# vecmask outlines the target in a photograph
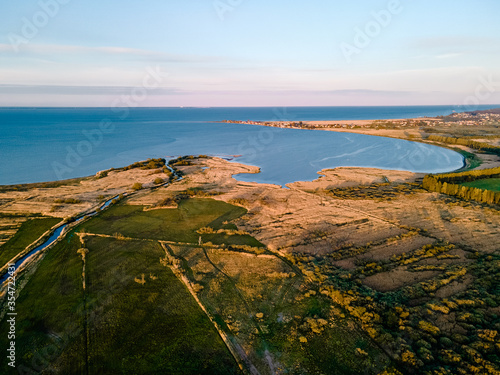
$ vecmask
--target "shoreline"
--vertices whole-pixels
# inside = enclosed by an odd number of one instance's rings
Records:
[[[259,183],[243,183],[232,178],[235,174],[259,171],[254,167],[218,158],[194,158],[178,164],[184,179],[164,187],[139,190],[125,202],[135,214],[147,217],[146,208],[171,208],[163,205],[165,201],[190,191],[195,193],[188,198],[205,198],[244,208],[246,213],[226,223],[256,239],[268,252],[262,255],[249,251],[209,245],[206,238],[200,251],[201,240],[190,243],[178,237],[159,239],[170,245],[166,260],[172,261],[170,270],[179,271],[173,261],[187,259],[188,269],[195,271],[182,281],[192,291],[198,285],[217,291],[218,281],[207,268],[209,263],[223,264],[228,275],[242,281],[241,286],[251,285],[252,296],[263,296],[252,300],[260,303],[249,316],[251,323],[256,315],[255,311],[265,311],[263,318],[275,325],[275,313],[283,312],[283,306],[296,306],[302,302],[306,306],[300,313],[297,325],[310,319],[309,304],[312,298],[328,298],[326,306],[332,309],[325,317],[355,325],[362,321],[356,309],[342,310],[337,307],[337,296],[321,293],[326,275],[334,269],[337,273],[331,279],[340,282],[331,286],[359,300],[361,307],[373,305],[372,293],[365,301],[365,290],[384,296],[394,291],[440,280],[458,268],[467,267],[459,280],[442,285],[438,290],[440,299],[457,293],[456,284],[467,288],[471,282],[467,278],[483,258],[474,263],[469,254],[494,255],[496,250],[495,237],[500,219],[491,209],[475,204],[456,204],[445,197],[422,189],[416,175],[410,172],[390,172],[383,170],[342,167],[324,171],[313,181],[293,184],[286,189]],[[99,189],[122,178],[128,188],[133,180],[144,182],[153,180],[158,174],[153,170],[136,169],[112,171],[100,179],[91,179],[92,189]],[[440,252],[416,259],[427,267],[433,267],[432,271],[410,272],[405,261],[427,249],[441,249],[445,240],[452,244],[446,249],[445,259]],[[132,232],[117,232],[104,230],[108,242],[86,243],[91,252],[104,244],[127,244],[119,241],[136,239]],[[267,301],[276,301],[277,288],[268,288],[279,280],[285,286],[283,295],[289,295],[288,283],[293,281],[294,293],[286,304],[271,305],[272,310],[266,310]],[[427,301],[415,294],[413,309],[419,320],[429,319]],[[216,305],[224,322],[235,315],[232,306],[241,306],[239,297],[236,305]],[[234,335],[237,344],[248,344],[248,353],[258,353],[260,347],[251,345],[253,336]],[[390,264],[395,266],[367,275],[361,272],[366,264]],[[37,193],[47,202],[47,195],[60,196],[41,188]],[[98,229],[88,229],[89,236],[102,231],[109,223],[103,222]],[[202,294],[201,303],[207,306],[212,300]],[[38,263],[25,274],[30,281]],[[133,222],[139,229],[146,224],[142,219]],[[296,310],[285,310],[286,316],[297,316]],[[139,270],[127,275],[130,281],[143,270]],[[139,234],[141,241],[148,241],[152,236]],[[349,273],[355,275],[354,279],[345,279],[340,276]],[[117,220],[131,220],[128,213]],[[362,333],[372,329],[361,324]],[[64,192],[69,187],[60,187],[58,192]],[[77,281],[81,281],[79,272],[74,275]],[[16,194],[11,198],[21,200],[21,196]],[[296,284],[295,276],[304,281]],[[27,285],[24,294],[32,291]],[[380,312],[388,308],[382,304]],[[252,277],[245,280],[241,274]],[[255,327],[251,324],[237,327]]]
[[[99,171],[89,175],[59,180],[38,181],[16,184],[0,184],[0,193],[16,191],[25,191],[33,189],[48,189],[71,185],[78,185],[87,183],[102,173],[122,170],[123,167],[113,167],[108,169]],[[467,167],[467,159],[464,155],[459,153],[462,158],[462,167],[446,172],[416,172],[405,169],[394,169],[377,166],[355,165],[343,165],[328,167],[315,171],[315,173],[320,174],[325,171],[337,168],[351,168],[372,169],[390,171],[399,171],[420,174],[450,173],[460,171]],[[385,135],[368,134],[359,132],[353,132],[347,130],[338,132],[345,132],[355,134],[361,134],[373,136],[403,140],[425,144],[448,149],[457,152],[456,149],[442,145],[436,144],[436,142],[426,142],[421,140],[404,138]],[[239,159],[242,155],[229,155],[216,153],[207,155],[210,157],[223,159],[230,162],[238,163],[242,163]],[[264,184],[270,184],[285,187],[289,184],[300,182],[313,181],[299,179],[282,185],[276,182],[256,181],[253,182]],[[261,166],[255,165],[250,163],[243,163],[246,165],[258,168],[259,172],[254,172],[250,174],[260,173]],[[310,129],[313,130],[334,131],[338,131],[338,129]],[[262,124],[254,124],[258,126],[267,126]],[[242,180],[237,180],[241,182],[249,182]],[[292,129],[300,130],[298,127]],[[170,155],[164,158],[169,159]]]
[[[437,117],[418,117],[420,118],[398,119],[362,120],[322,120],[298,121],[237,121],[229,120],[219,121],[219,123],[241,124],[291,129],[302,130],[319,130],[343,133],[359,134],[410,141],[443,148],[459,153],[462,157],[463,161],[462,167],[445,173],[461,172],[474,169],[483,169],[492,168],[500,166],[500,158],[493,154],[483,153],[468,147],[459,145],[433,141],[429,141],[423,136],[433,134],[431,133],[427,134],[420,129],[423,126],[437,127],[439,124],[443,124],[442,119]],[[388,124],[392,125],[392,128],[383,127]],[[452,134],[448,137],[458,137]],[[480,136],[471,138],[482,138]],[[460,112],[455,115],[462,115]],[[464,126],[471,126],[470,123]],[[462,122],[457,123],[462,126]],[[473,155],[472,158],[467,154]],[[451,127],[448,123],[446,126]],[[481,123],[476,126],[480,127]]]
[[[477,159],[481,159],[476,151],[464,146],[452,145],[434,141],[429,141],[423,137],[420,127],[423,122],[431,127],[442,121],[442,118],[425,116],[416,118],[400,119],[352,120],[311,120],[295,122],[273,121],[236,121],[230,120],[214,121],[214,123],[242,124],[293,129],[331,131],[345,133],[359,134],[403,140],[444,148],[461,154],[463,163],[461,167],[450,171],[455,172],[468,170],[472,165],[474,169],[479,167],[469,162],[469,158],[466,153],[472,153]],[[9,184],[0,184],[0,191],[15,188],[21,189],[44,188],[55,187],[72,183],[78,184],[95,176],[92,174],[60,180],[47,180]],[[482,160],[482,168],[492,168],[500,165],[500,160]],[[241,155],[226,155],[214,153],[209,156],[225,158],[236,161]],[[353,168],[373,168],[384,169],[380,167],[369,167],[360,165]],[[390,123],[393,127],[389,128],[383,127]],[[438,172],[429,172],[426,174],[432,174]],[[465,152],[456,151],[461,150]]]

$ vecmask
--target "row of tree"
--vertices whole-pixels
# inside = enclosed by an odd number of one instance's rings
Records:
[[[491,204],[500,204],[500,192],[461,185],[461,183],[487,178],[494,178],[500,176],[500,167],[490,169],[479,170],[457,173],[430,175],[425,176],[423,183],[423,188],[432,191],[458,197],[467,200],[471,200]]]
[[[464,137],[460,138],[450,137],[448,136],[430,135],[427,140],[433,141],[456,145],[461,145],[486,152],[495,154],[500,155],[500,147],[492,145],[488,143],[476,141],[472,139]]]
[[[486,169],[480,170],[475,170],[463,172],[442,174],[438,174],[427,176],[428,177],[433,177],[437,179],[442,182],[453,183],[459,183],[470,182],[481,179],[490,178],[496,178],[500,177],[500,166],[495,168]]]

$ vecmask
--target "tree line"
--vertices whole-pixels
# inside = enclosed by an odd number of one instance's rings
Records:
[[[500,147],[496,146],[483,142],[476,141],[467,137],[456,138],[454,137],[434,135],[430,135],[427,140],[433,141],[456,145],[461,145],[469,147],[473,149],[479,150],[490,153],[500,155]]]
[[[479,179],[500,177],[500,167],[489,169],[479,170],[457,173],[430,175],[425,176],[423,183],[423,188],[432,191],[458,197],[467,200],[472,200],[485,203],[494,204],[500,204],[500,192],[461,185],[461,183],[474,181]]]

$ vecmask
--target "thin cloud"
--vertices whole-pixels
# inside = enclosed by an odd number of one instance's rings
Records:
[[[128,86],[68,86],[46,85],[6,85],[0,84],[0,94],[23,95],[128,95],[137,88]],[[148,94],[155,95],[180,95],[184,93],[182,91],[174,88],[160,88],[148,90]]]
[[[436,56],[436,59],[447,59],[454,58],[458,57],[463,56],[463,53],[450,53],[448,54],[444,54]]]
[[[472,46],[485,45],[492,46],[499,43],[499,38],[487,37],[479,37],[461,36],[458,35],[454,36],[438,36],[419,38],[415,40],[411,45],[418,48],[442,48],[443,46],[454,47]]]
[[[171,54],[155,51],[139,49],[110,46],[91,47],[76,45],[62,45],[29,43],[20,47],[20,54],[48,55],[73,55],[77,54],[88,55],[96,55],[112,57],[142,60],[150,60],[162,62],[183,63],[201,63],[214,62],[227,60],[220,57],[210,56]],[[0,44],[0,52],[3,55],[19,56],[10,44]]]
[[[435,37],[428,37],[415,39],[413,42],[408,43],[408,46],[421,50],[428,51],[439,51],[441,55],[483,53],[496,53],[500,51],[500,38],[492,37],[479,37],[457,36],[437,36]]]

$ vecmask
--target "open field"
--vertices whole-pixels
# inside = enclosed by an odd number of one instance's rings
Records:
[[[16,347],[18,351],[18,364],[32,371],[39,371],[46,368],[56,360],[61,353],[61,346],[76,345],[81,349],[83,344],[83,315],[77,311],[82,309],[83,295],[81,276],[82,267],[80,258],[76,252],[80,244],[78,237],[73,236],[58,245],[48,253],[38,269],[33,275],[29,273],[17,278],[16,287],[19,294],[16,300],[17,323],[16,328]],[[60,371],[70,370],[74,368],[82,368],[83,360],[81,353],[73,352],[63,366],[59,367]],[[7,347],[7,335],[2,335],[0,339],[2,347]],[[6,332],[7,320],[5,317],[0,324],[2,332]],[[3,355],[0,361],[3,369],[7,368],[7,358]]]
[[[203,227],[210,227],[216,230],[223,228],[223,223],[238,218],[247,212],[244,208],[233,206],[223,202],[206,199],[190,199],[181,201],[177,208],[151,210],[145,211],[143,206],[131,205],[120,205],[113,207],[95,219],[83,225],[82,230],[100,234],[114,235],[118,233],[126,237],[142,238],[190,243],[198,243],[200,236],[196,231]],[[223,233],[201,235],[205,242],[258,246],[262,244],[247,235],[239,235],[229,236]]]
[[[466,186],[495,191],[500,191],[500,178],[490,178],[488,179],[477,180],[475,181],[461,184]]]
[[[220,320],[220,324],[227,330],[236,346],[246,353],[244,357],[250,369],[254,368],[262,374],[280,373],[286,369],[300,369],[309,373],[356,374],[366,369],[372,374],[388,365],[390,360],[360,332],[355,330],[351,321],[332,305],[330,301],[318,292],[315,285],[306,281],[300,273],[278,257],[269,255],[253,255],[244,253],[182,246],[170,246],[175,257],[181,260],[180,269],[197,285],[202,285],[199,298],[209,311]],[[370,353],[370,360],[359,360],[354,354],[358,347]]]
[[[159,243],[138,241],[122,241],[114,239],[94,237],[83,237],[88,251],[85,262],[85,289],[82,285],[82,257],[77,251],[82,245],[78,236],[73,233],[67,239],[51,250],[24,288],[17,301],[18,322],[16,342],[20,355],[18,362],[28,369],[50,373],[72,374],[85,372],[124,373],[134,374],[160,371],[172,374],[188,373],[202,369],[206,374],[238,374],[239,370],[214,328],[183,286],[167,267],[161,266],[159,259],[164,255]],[[136,278],[141,279],[143,273],[146,281],[142,284],[135,282]],[[6,358],[2,357],[2,368],[6,368]],[[6,318],[2,322],[2,331],[5,331]],[[2,345],[7,345],[3,334]]]
[[[85,244],[89,250],[86,266],[87,281],[86,296],[87,301],[95,301],[97,305],[105,302],[94,316],[90,310],[88,315],[92,320],[87,322],[89,335],[88,342],[89,373],[95,373],[103,370],[108,373],[137,373],[160,372],[174,374],[202,372],[209,374],[238,374],[239,370],[229,352],[213,327],[184,287],[170,270],[158,261],[165,255],[160,245],[154,242],[126,241],[95,237],[85,237]],[[115,274],[122,278],[121,285],[114,282],[115,289],[111,295],[102,292],[107,290],[111,279]]]

